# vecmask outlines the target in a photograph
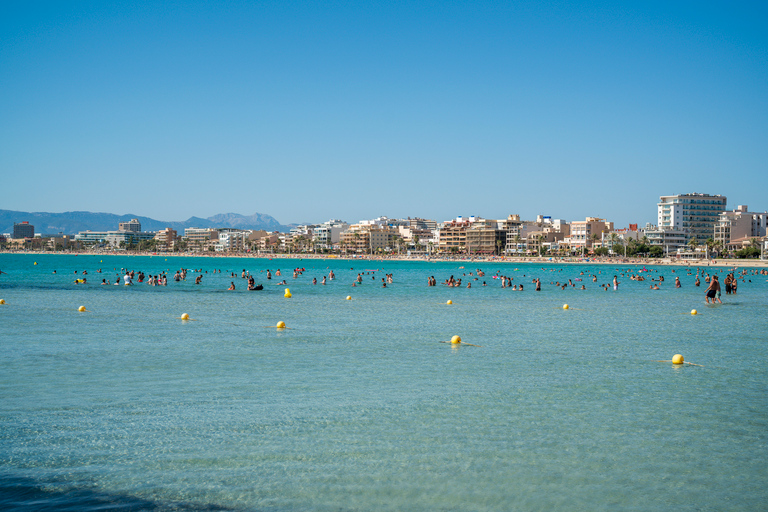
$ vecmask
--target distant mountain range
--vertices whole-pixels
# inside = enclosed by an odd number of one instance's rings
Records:
[[[270,215],[258,213],[248,216],[232,213],[218,214],[208,218],[193,217],[180,222],[158,220],[133,214],[118,215],[109,213],[98,213],[81,211],[58,213],[0,210],[0,233],[13,233],[13,224],[27,221],[35,227],[35,233],[50,234],[75,234],[81,231],[104,231],[117,230],[119,222],[125,222],[135,218],[139,220],[143,231],[157,231],[170,227],[182,234],[184,229],[189,227],[212,228],[232,228],[288,232],[293,225],[283,225]]]

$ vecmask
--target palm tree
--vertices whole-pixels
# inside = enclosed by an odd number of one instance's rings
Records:
[[[353,233],[353,237],[355,242],[355,252],[357,252],[359,244],[360,236],[359,231],[358,233],[357,231]]]
[[[717,252],[719,257],[724,251],[726,249],[722,240],[717,240],[714,245],[714,248]]]
[[[695,235],[689,240],[688,244],[690,247],[693,253],[698,246],[698,241]]]
[[[614,253],[615,255],[615,251],[613,251],[613,249],[619,238],[617,234],[615,233],[611,233],[609,237],[609,238],[611,242],[611,249]]]

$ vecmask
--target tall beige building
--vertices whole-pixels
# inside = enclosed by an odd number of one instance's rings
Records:
[[[714,227],[714,240],[721,243],[723,248],[727,248],[729,244],[741,244],[753,238],[760,238],[766,236],[766,225],[768,221],[768,213],[749,212],[747,205],[739,205],[735,210],[721,213]]]
[[[572,221],[570,225],[570,237],[571,249],[591,248],[596,234],[597,240],[602,240],[603,233],[610,233],[613,229],[613,222],[609,222],[604,219],[592,217],[588,217],[583,221]]]

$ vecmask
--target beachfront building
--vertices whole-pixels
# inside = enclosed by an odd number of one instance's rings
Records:
[[[686,235],[688,241],[695,238],[702,243],[713,236],[715,225],[718,221],[720,214],[726,210],[727,199],[725,196],[696,193],[665,196],[661,196],[658,205],[658,228],[664,230],[682,230]]]
[[[435,235],[437,227],[437,223],[433,220],[407,217],[407,219],[397,222],[394,226],[390,226],[397,230],[397,237],[402,241],[404,245],[418,252],[424,251],[430,244],[434,245],[436,242]]]
[[[398,234],[397,230],[390,228],[387,224],[375,220],[373,221],[361,221],[356,224],[350,225],[348,229],[340,234],[340,240],[339,244],[343,251],[347,252],[362,253],[371,253],[390,250],[395,244],[395,239]]]
[[[261,240],[266,237],[267,237],[271,234],[265,230],[252,230],[248,232],[246,246],[252,250],[260,250],[262,245]]]
[[[114,248],[125,248],[139,244],[144,241],[152,240],[155,236],[155,232],[144,232],[140,231],[141,224],[135,219],[128,223],[119,223],[119,228],[124,228],[128,224],[131,229],[119,229],[115,231],[92,231],[88,230],[80,232],[75,235],[75,240],[83,244],[103,245],[108,245]],[[139,231],[132,230],[138,226]]]
[[[45,245],[48,250],[55,251],[79,248],[80,244],[75,242],[70,235],[64,235],[61,233],[54,235],[43,235],[43,240],[45,241]]]
[[[526,235],[525,242],[525,246],[526,254],[533,255],[539,255],[544,253],[543,249],[548,249],[554,241],[554,233],[542,230],[537,231],[531,231]]]
[[[159,231],[155,234],[154,238],[158,243],[158,249],[166,251],[172,251],[176,248],[178,236],[177,235],[177,231],[168,227],[164,229]]]
[[[544,237],[539,242],[548,251],[553,254],[558,254],[562,251],[566,251],[571,247],[564,241],[570,237],[571,224],[562,219],[553,219],[549,217],[543,217],[541,221]],[[541,248],[538,252],[541,253]]]
[[[683,251],[685,251],[688,239],[688,235],[685,231],[678,229],[661,228],[657,226],[647,225],[642,234],[641,240],[647,240],[649,246],[654,247],[654,246],[661,247],[665,256]]]
[[[349,228],[349,224],[341,220],[333,219],[317,226],[313,231],[313,241],[316,248],[323,249],[332,249],[338,245],[341,238],[341,233],[345,231]]]
[[[135,233],[141,232],[141,224],[138,219],[132,219],[127,222],[120,222],[118,226],[118,230],[120,231],[137,232]]]
[[[19,239],[34,238],[35,234],[35,230],[34,226],[27,221],[23,221],[20,223],[14,223],[13,230],[12,239]]]
[[[202,228],[193,227],[189,228],[185,228],[183,239],[187,242],[190,249],[194,249],[200,251],[205,251],[212,250],[218,241],[219,233],[217,229],[209,228]]]
[[[222,252],[243,251],[250,247],[248,237],[251,231],[246,231],[233,228],[222,228],[218,230],[218,242],[213,246],[217,252]]]
[[[260,251],[273,253],[281,246],[280,233],[276,231],[270,233],[268,232],[263,236],[252,242],[252,247]]]
[[[747,205],[739,205],[735,210],[721,213],[714,228],[714,243],[726,250],[731,251],[739,250],[746,245],[750,245],[753,239],[758,239],[766,236],[766,227],[768,220],[768,212],[749,212]]]
[[[596,241],[602,240],[604,233],[610,233],[613,229],[613,223],[601,218],[593,217],[588,217],[583,221],[573,221],[570,225],[570,232],[569,243],[571,250],[576,252],[591,249]]]
[[[481,255],[500,254],[503,250],[506,243],[506,233],[503,229],[499,229],[499,221],[477,218],[470,225],[466,230],[466,250],[469,255],[477,254]]]
[[[437,246],[437,251],[441,253],[446,252],[451,252],[455,253],[464,251],[466,246],[467,234],[467,230],[475,219],[473,216],[466,220],[460,216],[455,219],[442,223],[438,228],[436,232]]]
[[[525,252],[524,226],[525,222],[521,220],[519,215],[515,214],[511,214],[506,219],[499,221],[501,230],[505,233],[504,251],[509,254],[520,254]]]
[[[437,223],[435,220],[419,218],[413,218],[407,217],[407,223],[410,228],[415,231],[428,231],[433,234],[437,229]]]
[[[435,244],[434,231],[427,229],[420,228],[410,225],[408,226],[398,226],[398,233],[399,235],[407,245],[413,248],[417,251],[423,251],[431,244]]]
[[[615,229],[607,233],[602,233],[601,247],[607,248],[611,253],[615,253],[614,247],[621,243],[621,251],[625,251],[630,240],[639,241],[641,236],[643,236],[643,231],[638,228],[638,224],[629,224],[629,228]]]
[[[372,226],[369,232],[369,241],[372,253],[374,252],[389,251],[395,247],[397,231],[387,226]]]

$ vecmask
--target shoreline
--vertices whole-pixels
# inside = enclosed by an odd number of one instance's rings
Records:
[[[604,265],[645,265],[695,267],[768,267],[768,260],[752,259],[681,260],[672,258],[654,259],[629,258],[525,257],[494,256],[490,257],[432,257],[393,255],[384,257],[367,255],[360,256],[311,254],[229,253],[204,252],[186,253],[154,253],[148,252],[126,253],[88,251],[74,252],[6,251],[2,251],[0,255],[4,254],[76,256],[142,256],[149,257],[222,258],[279,259],[306,259],[352,261],[392,261],[450,263],[514,263]]]

